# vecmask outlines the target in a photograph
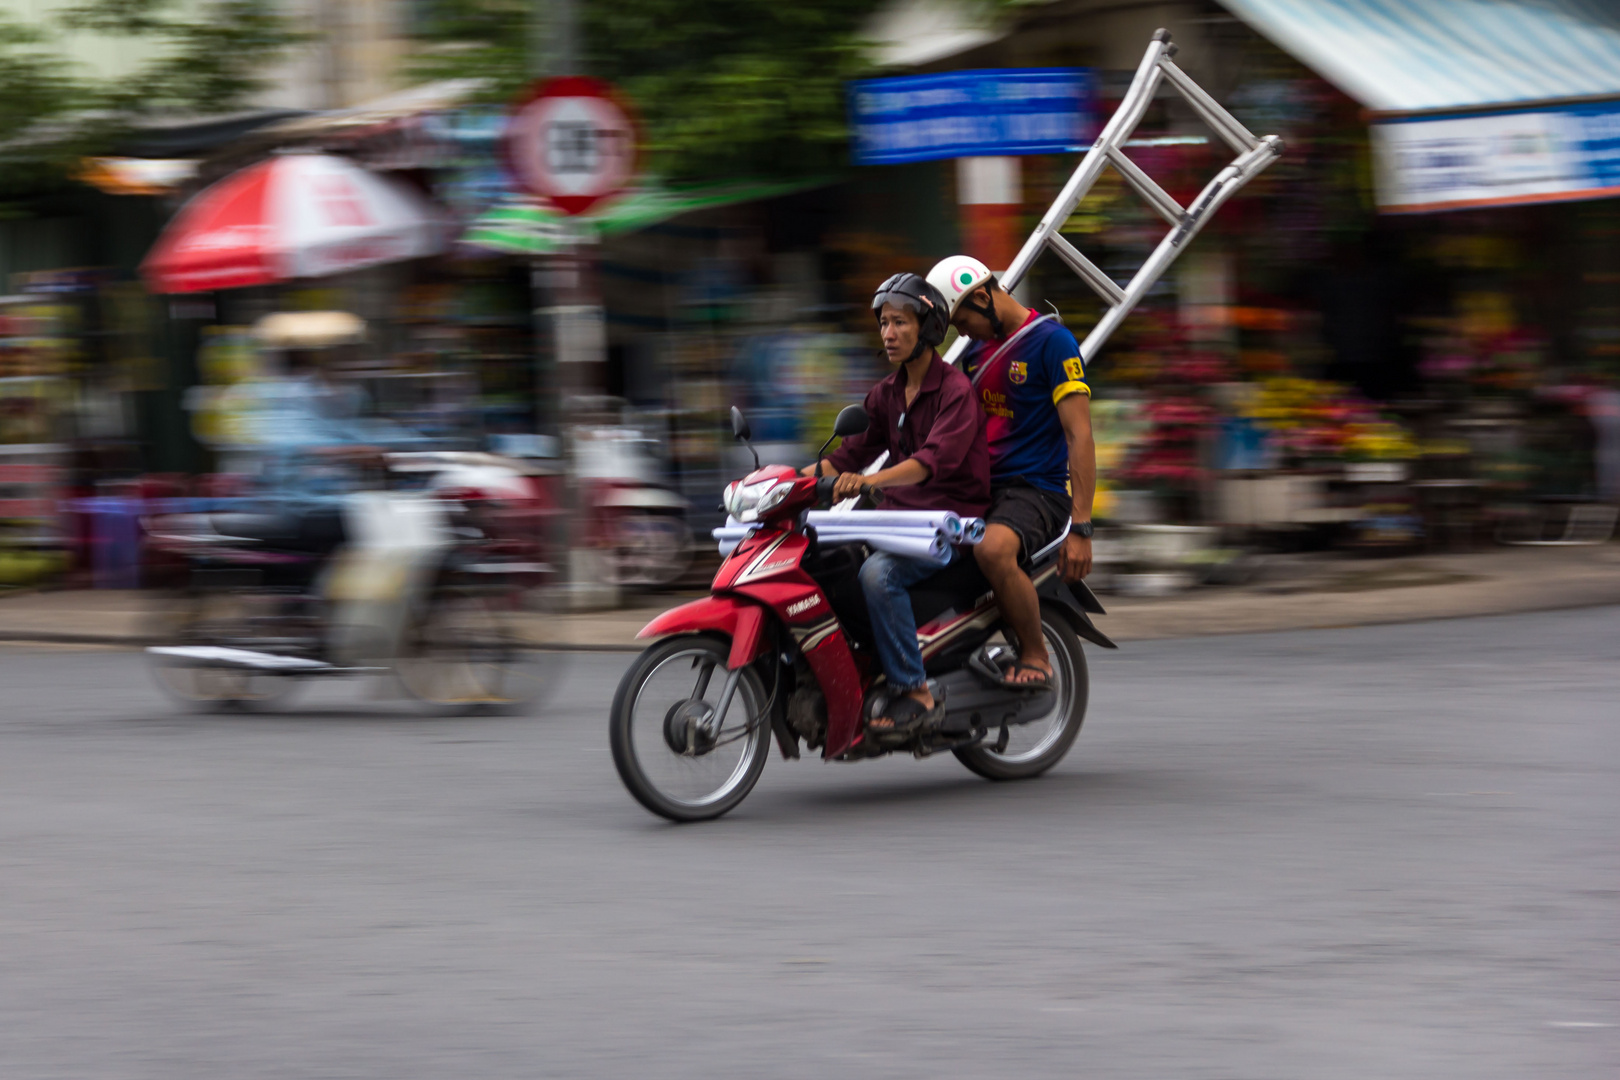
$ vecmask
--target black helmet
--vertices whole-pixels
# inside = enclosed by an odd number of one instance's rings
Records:
[[[909,308],[917,313],[920,325],[918,344],[909,360],[921,355],[924,349],[936,347],[944,340],[948,327],[947,304],[942,294],[922,277],[913,273],[900,273],[889,277],[875,292],[872,303],[873,314],[880,316],[884,304],[891,304],[903,308]]]

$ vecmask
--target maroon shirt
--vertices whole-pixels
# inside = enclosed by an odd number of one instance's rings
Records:
[[[884,510],[949,510],[965,516],[983,516],[989,502],[989,458],[985,430],[985,416],[969,378],[957,368],[944,362],[936,352],[925,374],[921,387],[909,410],[905,404],[906,374],[903,366],[876,384],[863,403],[871,423],[866,432],[845,439],[827,461],[839,472],[859,472],[885,450],[890,451],[884,470],[912,458],[929,468],[931,476],[921,484],[884,488]]]

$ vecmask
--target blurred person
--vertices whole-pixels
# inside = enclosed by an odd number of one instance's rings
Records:
[[[991,491],[984,539],[974,550],[978,564],[992,585],[1001,611],[1018,639],[1019,657],[1002,676],[1007,685],[1048,686],[1053,671],[1041,630],[1037,592],[1025,569],[1032,556],[1070,528],[1059,555],[1059,572],[1066,581],[1078,581],[1090,572],[1092,557],[1092,505],[1097,477],[1090,411],[1090,389],[1076,339],[1055,317],[1037,315],[1000,287],[990,269],[970,256],[956,255],[937,262],[927,279],[946,298],[951,324],[971,341],[960,362],[986,415]]]
[[[286,353],[286,375],[256,381],[245,388],[250,410],[251,449],[248,456],[256,466],[255,487],[269,510],[288,519],[297,536],[286,538],[309,550],[331,550],[343,541],[342,497],[365,486],[367,473],[381,466],[385,446],[405,445],[415,440],[414,434],[393,423],[365,417],[366,397],[359,387],[333,381],[329,368],[331,349],[292,349]]]
[[[981,516],[989,498],[989,464],[983,415],[975,403],[972,385],[962,372],[943,361],[936,349],[945,337],[948,322],[944,297],[918,274],[902,273],[890,277],[876,291],[872,303],[886,357],[897,369],[871,389],[863,402],[871,422],[864,433],[844,439],[837,451],[803,471],[805,475],[838,475],[833,497],[839,500],[860,495],[864,486],[885,490],[888,507],[901,510],[949,510],[965,516]],[[859,578],[869,611],[878,659],[894,695],[885,715],[868,723],[869,732],[906,733],[938,719],[944,708],[928,689],[908,588],[940,571],[937,563],[876,551],[862,565]],[[869,476],[858,472],[887,450],[887,467]]]

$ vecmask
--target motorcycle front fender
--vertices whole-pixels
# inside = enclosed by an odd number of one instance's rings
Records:
[[[735,669],[756,660],[767,645],[766,629],[768,611],[757,602],[730,596],[710,596],[674,608],[657,617],[638,633],[638,639],[653,639],[686,633],[719,633],[731,639],[731,649],[727,664],[728,669]]]

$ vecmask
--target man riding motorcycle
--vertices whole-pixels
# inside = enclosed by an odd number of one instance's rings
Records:
[[[1049,683],[1053,670],[1040,630],[1038,597],[1022,563],[1069,528],[1059,559],[1059,570],[1066,581],[1077,581],[1089,573],[1091,564],[1092,508],[1096,471],[1089,403],[1091,391],[1076,339],[1054,317],[1035,314],[1002,289],[989,268],[974,258],[960,254],[938,262],[927,279],[946,299],[951,324],[972,341],[960,360],[985,413],[990,460],[991,495],[984,538],[974,553],[1019,644],[1019,657],[1003,675],[1006,684],[1036,687]]]
[[[945,337],[948,316],[945,298],[919,275],[901,272],[880,285],[872,300],[887,360],[898,369],[871,389],[863,404],[871,422],[865,433],[845,438],[838,450],[803,474],[836,475],[835,500],[859,495],[864,487],[884,489],[889,507],[902,510],[949,510],[965,516],[980,516],[987,505],[990,488],[984,417],[975,402],[972,384],[961,371],[943,362],[935,348]],[[879,662],[894,693],[886,715],[869,722],[868,730],[878,734],[911,732],[939,717],[942,708],[928,688],[908,588],[939,571],[937,563],[876,551],[861,566],[860,581],[869,611]],[[887,467],[869,477],[858,472],[887,450]]]

